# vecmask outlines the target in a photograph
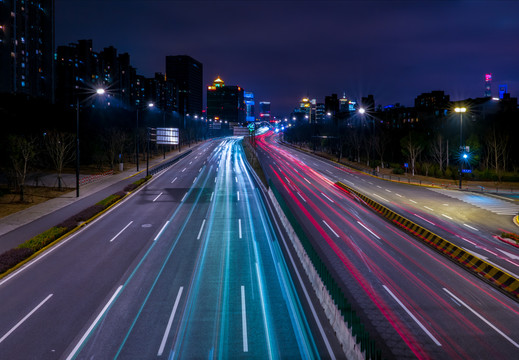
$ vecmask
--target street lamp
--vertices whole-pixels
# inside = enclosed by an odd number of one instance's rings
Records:
[[[80,106],[79,95],[76,95],[76,197],[79,197],[79,193],[80,161],[80,148],[79,143],[80,145],[79,134],[79,124],[80,110]],[[95,94],[100,95],[104,95],[106,90],[102,88],[98,88],[95,90]]]
[[[138,133],[139,113],[139,106],[137,106],[136,111],[136,129],[135,133],[136,153],[136,170],[138,173],[139,169],[139,144]],[[151,102],[149,103],[148,104],[148,108],[152,108],[154,105],[155,104]]]
[[[464,107],[458,107],[454,108],[455,112],[460,114],[460,151],[463,151],[463,146],[462,127],[463,113],[464,113],[468,110]],[[459,175],[459,189],[463,188],[462,187],[462,178],[463,162],[463,158],[462,160],[460,156]]]

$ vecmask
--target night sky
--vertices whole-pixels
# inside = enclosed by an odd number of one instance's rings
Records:
[[[492,93],[497,97],[499,84],[506,84],[512,96],[519,97],[519,1],[389,1],[303,1],[245,0],[223,1],[125,0],[56,0],[56,45],[65,45],[80,39],[92,39],[95,52],[113,44],[119,53],[129,52],[132,66],[137,67],[137,73],[151,78],[155,72],[165,73],[165,56],[188,54],[204,64],[204,85],[209,85],[218,74],[229,85],[238,85],[255,94],[256,101],[271,101],[273,115],[287,116],[302,97],[308,96],[324,103],[324,96],[336,93],[354,99],[373,93],[377,105],[400,104],[413,106],[416,95],[434,90],[444,90],[454,100],[484,96],[484,73],[493,73]]]

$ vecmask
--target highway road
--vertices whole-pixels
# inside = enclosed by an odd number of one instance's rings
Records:
[[[279,144],[276,136],[257,136],[257,149],[266,175],[283,196],[306,232],[334,272],[347,297],[355,306],[372,335],[382,348],[384,358],[456,359],[508,359],[516,356],[519,346],[519,304],[402,232],[381,218],[334,185],[338,179],[353,187],[363,182],[361,174],[339,168],[332,163]],[[366,194],[380,201],[374,193],[384,198],[394,193],[415,201],[419,207],[418,191],[434,194],[433,199],[442,196],[430,190],[414,188],[408,192],[384,187],[366,175],[366,186],[358,190],[367,191],[370,180],[379,191]],[[403,199],[394,202],[403,209],[407,206]],[[446,196],[442,201],[460,201]],[[412,212],[422,216],[415,208]]]
[[[282,234],[272,220],[256,182],[249,172],[239,140],[233,138],[207,142],[174,165],[156,176],[146,185],[98,219],[0,282],[0,359],[74,359],[228,358],[336,358],[337,341],[327,336],[330,327],[319,320],[322,315],[312,302],[297,295],[302,285],[291,277],[295,270],[284,259],[281,242]]]

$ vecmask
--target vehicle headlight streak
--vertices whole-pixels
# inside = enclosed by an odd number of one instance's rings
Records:
[[[240,167],[247,178],[246,184],[250,184],[255,205],[254,208],[260,216],[263,231],[267,236],[267,242],[271,256],[274,262],[277,278],[280,279],[280,284],[289,312],[301,353],[304,358],[312,358],[312,348],[316,353],[314,340],[309,336],[308,323],[303,315],[303,311],[294,287],[290,277],[288,269],[278,242],[273,236],[275,233],[273,225],[267,215],[267,211],[259,193],[259,189],[254,187],[254,183],[249,174],[243,160],[243,155],[241,152],[238,159]],[[244,196],[245,200],[249,222],[251,236],[253,237],[254,251],[257,263],[261,263],[261,258],[256,238],[254,234],[257,229],[254,223],[252,213],[252,208],[248,197]],[[259,285],[263,284],[265,276],[261,271],[262,266],[258,266],[258,271],[257,273]],[[245,188],[245,182],[241,182],[243,188]]]

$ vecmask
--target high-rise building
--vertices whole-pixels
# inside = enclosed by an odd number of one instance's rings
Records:
[[[244,91],[244,95],[246,111],[246,121],[249,122],[254,122],[255,120],[255,104],[254,95],[252,92]]]
[[[239,86],[225,85],[224,81],[219,76],[214,81],[212,86],[208,86],[207,91],[207,118],[225,124],[235,125],[236,124],[244,124],[246,117],[246,111],[244,97],[244,89]]]
[[[492,74],[485,74],[485,89],[484,96],[487,97],[491,97],[491,88]]]
[[[166,56],[166,79],[175,81],[179,93],[178,100],[178,108],[181,116],[190,115],[192,119],[195,116],[202,116],[203,104],[203,64],[187,55],[178,55],[176,56]]]
[[[53,79],[54,21],[54,0],[32,0],[30,1],[0,1],[0,92],[9,93],[22,93],[34,97],[41,97],[53,102]]]
[[[270,123],[271,117],[271,105],[270,101],[263,101],[259,103],[260,107],[260,119],[263,121],[269,121]]]

